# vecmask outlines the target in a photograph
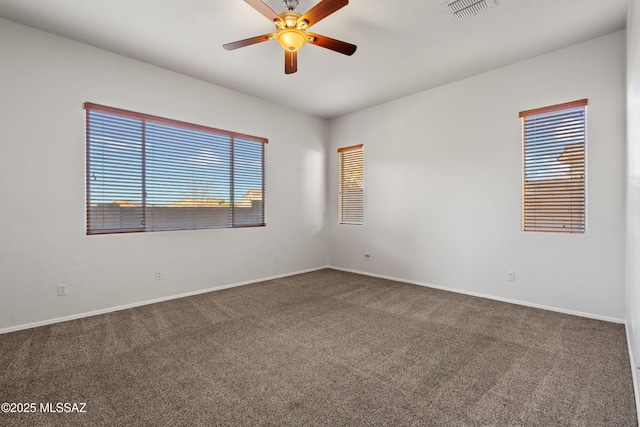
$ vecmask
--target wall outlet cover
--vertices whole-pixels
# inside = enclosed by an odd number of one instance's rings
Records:
[[[58,296],[66,296],[68,292],[67,284],[61,284],[57,286]]]

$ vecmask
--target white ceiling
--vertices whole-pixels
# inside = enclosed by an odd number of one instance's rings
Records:
[[[0,0],[0,17],[72,39],[325,118],[330,118],[441,85],[613,32],[625,28],[627,0],[495,0],[497,6],[459,23],[443,5],[444,0],[351,0],[350,4],[313,26],[310,31],[358,45],[358,51],[351,57],[312,45],[306,45],[298,52],[298,73],[284,75],[284,51],[274,40],[231,51],[221,48],[224,43],[272,32],[275,28],[270,21],[242,0]],[[300,0],[297,12],[304,13],[320,0]],[[281,0],[264,0],[277,13],[285,9]]]

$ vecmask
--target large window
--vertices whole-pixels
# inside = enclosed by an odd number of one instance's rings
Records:
[[[576,233],[585,233],[585,156],[586,134],[586,113],[587,99],[521,112],[523,128],[523,231],[532,231]]]
[[[342,224],[348,224],[359,225],[363,224],[363,210],[364,206],[363,199],[364,173],[363,166],[363,145],[357,145],[338,149],[339,161],[339,222]]]
[[[265,139],[97,105],[86,102],[86,148],[87,234],[93,234],[254,226],[265,226]]]

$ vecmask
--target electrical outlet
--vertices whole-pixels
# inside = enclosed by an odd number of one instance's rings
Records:
[[[161,271],[156,271],[156,281],[160,281],[164,279],[164,273]]]
[[[507,280],[510,281],[515,281],[515,272],[513,271],[508,271],[507,274]]]
[[[279,261],[277,253],[274,257],[274,263],[278,263]]]
[[[61,284],[57,286],[58,296],[66,296],[68,292],[67,284]]]

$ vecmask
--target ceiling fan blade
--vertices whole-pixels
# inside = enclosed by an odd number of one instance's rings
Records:
[[[272,34],[267,34],[250,38],[229,43],[223,45],[223,48],[227,50],[234,50],[243,47],[267,41],[273,38],[275,34],[271,33]]]
[[[296,72],[297,70],[297,51],[286,51],[285,49],[285,74],[291,74]]]
[[[243,0],[248,4],[262,14],[268,19],[273,22],[278,21],[282,22],[282,20],[278,14],[274,11],[266,4],[260,0]]]
[[[308,44],[309,43],[319,46],[350,56],[357,50],[357,46],[352,44],[321,35],[311,33],[307,33],[307,36],[311,36],[308,40]]]
[[[326,17],[340,9],[348,4],[348,0],[323,0],[299,18],[297,22],[298,24],[304,21],[308,22],[307,28],[315,24]]]

